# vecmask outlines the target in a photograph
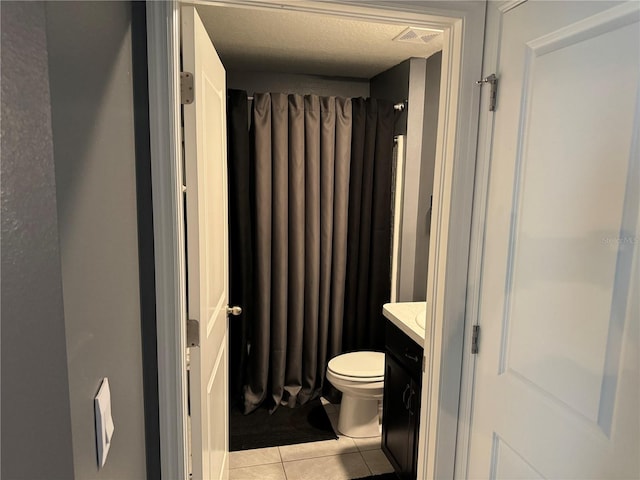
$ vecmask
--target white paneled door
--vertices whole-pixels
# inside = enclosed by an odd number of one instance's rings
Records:
[[[499,15],[498,95],[493,131],[481,290],[479,351],[476,362],[470,446],[466,476],[471,479],[640,479],[639,247],[640,129],[640,2],[533,2],[505,4]]]
[[[194,85],[194,102],[183,106],[186,197],[188,308],[189,319],[198,322],[199,346],[190,348],[190,377],[191,457],[193,480],[228,478],[228,388],[227,365],[228,241],[227,199],[226,103],[225,70],[194,7],[182,7],[182,49],[183,71],[193,73]]]

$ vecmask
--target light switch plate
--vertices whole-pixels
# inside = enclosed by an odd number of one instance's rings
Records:
[[[96,438],[98,458],[98,467],[100,468],[104,466],[110,448],[114,430],[114,425],[111,413],[111,399],[108,378],[105,377],[94,400],[96,430]]]

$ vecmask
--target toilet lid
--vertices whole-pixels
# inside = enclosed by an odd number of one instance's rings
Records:
[[[381,352],[367,351],[360,351],[343,354],[333,358],[328,364],[328,369],[334,373],[343,376],[361,378],[369,378],[384,377],[385,354]]]

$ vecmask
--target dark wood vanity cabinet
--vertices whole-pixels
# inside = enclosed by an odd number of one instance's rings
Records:
[[[382,441],[382,449],[402,480],[415,480],[417,471],[417,450],[420,410],[423,349],[393,324],[387,321],[386,330],[385,375],[383,406]]]

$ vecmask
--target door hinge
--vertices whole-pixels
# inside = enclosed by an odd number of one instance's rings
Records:
[[[199,328],[199,321],[192,319],[187,319],[187,347],[200,347]]]
[[[426,367],[426,358],[423,354],[422,361],[422,371],[424,374]]]
[[[477,85],[490,84],[491,86],[490,100],[490,104],[489,111],[495,111],[496,109],[497,98],[498,78],[495,74],[492,74],[487,77],[483,79],[475,82]]]
[[[183,104],[189,104],[193,103],[194,99],[194,78],[192,73],[188,72],[180,72],[180,80],[181,102]]]
[[[473,354],[477,354],[478,352],[478,345],[480,326],[478,325],[474,325],[473,328],[472,334],[471,349],[471,353]]]

